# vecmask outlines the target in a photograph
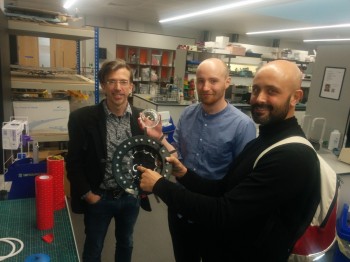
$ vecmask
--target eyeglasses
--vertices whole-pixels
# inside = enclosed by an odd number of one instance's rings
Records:
[[[129,81],[127,80],[108,80],[107,79],[106,84],[111,87],[113,86],[114,87],[118,85],[116,84],[118,84],[123,87],[127,86],[129,83]]]

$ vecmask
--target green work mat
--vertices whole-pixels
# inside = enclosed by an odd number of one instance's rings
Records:
[[[38,230],[36,226],[36,215],[35,198],[28,198],[26,199],[8,200],[0,201],[0,238],[16,238],[21,240],[24,244],[23,250],[17,255],[7,259],[8,262],[15,261],[23,262],[28,256],[39,253],[48,255],[51,262],[74,262],[79,261],[79,258],[75,242],[74,235],[67,208],[60,210],[54,212],[54,227],[50,230]],[[0,242],[0,257],[8,255],[11,252],[12,248],[10,244],[4,242]],[[42,240],[42,236],[52,233],[54,237],[53,242],[47,243]],[[18,251],[19,245],[16,241],[15,243]]]

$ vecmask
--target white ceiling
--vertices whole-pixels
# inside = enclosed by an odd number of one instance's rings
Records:
[[[350,0],[275,0],[262,4],[258,4],[253,7],[245,7],[240,9],[223,11],[213,14],[163,24],[163,26],[179,26],[197,29],[203,31],[211,31],[229,34],[244,34],[250,31],[270,30],[297,27],[305,27],[346,23],[350,23]],[[236,2],[239,0],[230,1],[226,0],[173,0],[76,0],[76,4],[67,12],[72,15],[77,11],[79,16],[94,16],[111,17],[153,24],[157,24],[160,19],[166,18],[217,6],[221,4],[226,4]],[[276,39],[281,38],[299,41],[304,39],[321,38],[350,38],[350,28],[343,29],[314,30],[310,31],[253,36],[256,37],[271,38]],[[63,11],[62,7],[64,0],[5,0],[5,5],[11,3],[16,5],[55,11]]]

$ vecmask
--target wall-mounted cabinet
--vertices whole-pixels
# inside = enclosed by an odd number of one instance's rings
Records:
[[[174,70],[175,50],[157,49],[122,45],[117,45],[116,57],[124,60],[132,67],[133,71],[134,84],[135,86],[134,93],[155,95],[159,89],[166,86],[167,84],[172,83],[174,75]]]

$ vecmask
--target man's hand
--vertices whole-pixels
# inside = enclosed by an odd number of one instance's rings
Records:
[[[89,192],[88,192],[84,199],[88,204],[94,204],[98,202],[101,198],[101,196],[99,195],[97,195],[91,192],[91,191]]]
[[[159,115],[160,120],[156,127],[150,128],[148,128],[146,127],[144,122],[141,119],[141,117],[138,118],[138,123],[141,129],[145,130],[145,135],[147,135],[157,140],[159,140],[163,135],[162,130],[162,126],[161,115]]]
[[[171,157],[166,157],[166,160],[170,163],[171,163],[173,167],[172,171],[172,175],[178,178],[180,178],[184,176],[187,172],[187,168],[175,157],[173,156],[169,156]]]
[[[140,182],[140,187],[143,191],[148,192],[152,192],[155,184],[162,176],[158,173],[142,166],[138,166],[137,169],[138,171],[142,172]]]

